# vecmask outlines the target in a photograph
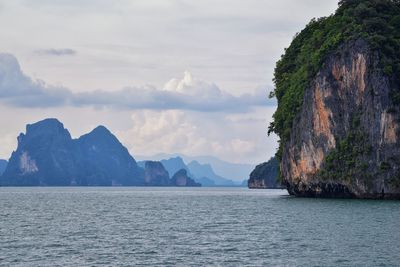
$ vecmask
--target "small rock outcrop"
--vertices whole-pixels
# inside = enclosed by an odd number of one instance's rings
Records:
[[[181,169],[175,173],[171,179],[171,185],[176,186],[187,186],[198,187],[202,185],[196,182],[187,175],[187,171],[185,169]]]
[[[248,187],[251,189],[272,189],[283,188],[278,181],[279,163],[275,156],[267,162],[257,165],[253,171],[251,172],[250,177],[248,181]]]
[[[145,185],[154,186],[166,186],[170,185],[170,181],[169,174],[166,170],[161,162],[155,161],[146,161],[145,164],[145,173],[144,177]]]
[[[210,164],[201,164],[197,161],[193,160],[190,163],[186,165],[181,157],[172,157],[172,158],[161,160],[161,162],[169,173],[173,174],[182,169],[184,169],[187,171],[187,175],[203,186],[234,186],[234,182],[231,180],[222,177],[216,174],[215,173]]]

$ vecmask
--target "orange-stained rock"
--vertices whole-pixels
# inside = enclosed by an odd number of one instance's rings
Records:
[[[281,171],[284,182],[291,194],[301,196],[379,198],[400,198],[400,144],[398,135],[399,107],[394,107],[390,97],[391,88],[389,80],[378,67],[379,60],[378,55],[371,53],[366,42],[362,40],[356,40],[341,46],[327,57],[322,67],[308,88],[305,88],[303,104],[300,113],[294,120],[290,138],[283,146],[281,165]],[[354,158],[345,158],[354,166],[355,172],[349,171],[350,175],[344,175],[339,170],[345,166],[337,166],[337,173],[331,172],[322,174],[328,164],[326,160],[328,155],[337,149],[339,144],[350,137],[359,142],[364,142],[358,147],[347,147],[347,151],[354,152]],[[349,146],[348,142],[342,144]]]

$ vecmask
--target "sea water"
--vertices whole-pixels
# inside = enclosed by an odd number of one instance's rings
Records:
[[[187,188],[121,187],[17,188],[5,187],[0,189],[0,266],[7,266],[303,266],[400,266],[400,201],[339,200],[327,199],[309,199],[289,197],[285,190],[251,190],[244,188]]]

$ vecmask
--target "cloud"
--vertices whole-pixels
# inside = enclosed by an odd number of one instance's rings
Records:
[[[260,145],[257,145],[259,136],[264,139],[262,132],[258,135],[247,131],[240,132],[235,129],[240,126],[226,118],[226,115],[221,113],[215,114],[211,121],[208,114],[192,112],[186,112],[178,110],[157,111],[145,110],[140,111],[134,111],[131,116],[132,124],[129,130],[116,132],[121,139],[129,148],[133,155],[152,155],[160,153],[181,153],[191,155],[212,155],[233,161],[249,162],[256,154],[259,158]],[[253,129],[264,126],[264,124],[256,122],[251,125]]]
[[[61,49],[56,49],[52,48],[50,49],[36,50],[35,52],[42,55],[60,56],[64,56],[67,55],[71,56],[72,55],[76,55],[77,53],[75,50],[67,48]]]
[[[23,73],[17,60],[12,54],[0,54],[0,101],[9,105],[27,107],[36,107],[40,108],[60,106],[69,106],[122,109],[133,110],[141,109],[160,110],[190,110],[204,112],[245,112],[257,106],[275,106],[275,101],[267,98],[268,89],[261,87],[255,89],[253,93],[248,93],[237,96],[221,90],[217,85],[194,79],[189,72],[185,72],[183,80],[173,79],[166,83],[164,87],[160,89],[152,86],[134,87],[128,87],[114,91],[98,90],[89,92],[75,93],[67,88],[49,85],[40,80],[33,80]]]
[[[60,87],[48,86],[41,80],[34,81],[30,78],[22,73],[19,63],[13,55],[7,54],[0,54],[0,100],[2,100],[6,103],[13,106],[32,107],[38,107],[42,106],[47,107],[61,106],[66,104],[67,100],[71,97],[72,93],[67,89]]]

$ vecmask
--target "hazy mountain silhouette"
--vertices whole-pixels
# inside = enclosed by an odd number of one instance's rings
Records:
[[[8,162],[5,160],[0,159],[0,175],[2,175],[5,170],[7,166]]]
[[[138,167],[135,160],[113,134],[101,125],[88,134],[84,135],[78,139],[72,139],[70,133],[64,127],[62,123],[55,119],[47,119],[33,124],[27,125],[25,134],[20,134],[18,138],[18,145],[17,150],[13,152],[7,167],[0,180],[1,185],[16,185],[35,186],[39,185],[48,186],[87,185],[99,185],[103,186],[114,185],[144,185],[143,170]]]
[[[137,158],[145,159],[160,160],[178,157],[182,158],[184,162],[198,161],[201,164],[210,164],[215,174],[224,178],[233,180],[236,184],[241,184],[243,180],[247,180],[251,171],[255,168],[255,164],[251,164],[233,163],[222,160],[217,158],[213,156],[189,156],[182,154],[177,153],[173,154],[160,153],[153,156],[141,156],[137,155]]]

